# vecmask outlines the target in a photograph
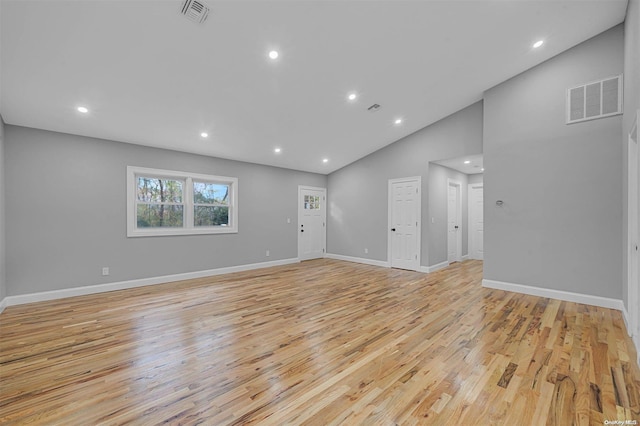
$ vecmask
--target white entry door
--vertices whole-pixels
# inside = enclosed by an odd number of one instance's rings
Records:
[[[324,257],[326,242],[326,189],[313,187],[299,186],[298,207],[298,256],[300,260],[306,260]]]
[[[483,260],[483,192],[483,186],[482,182],[477,184],[470,184],[468,192],[469,206],[469,258],[474,259]]]
[[[640,255],[639,247],[640,243],[640,226],[639,222],[640,208],[640,150],[638,142],[638,125],[640,121],[640,110],[636,116],[636,121],[629,135],[628,144],[628,243],[629,243],[627,260],[628,276],[628,296],[629,332],[635,342],[636,347],[640,349],[640,275],[639,271]],[[640,350],[638,357],[640,363]]]
[[[396,179],[389,180],[389,239],[388,248],[391,267],[418,271],[420,264],[420,244],[421,180],[419,176],[410,178]]]
[[[448,244],[448,262],[461,261],[461,196],[460,192],[461,184],[450,180],[448,182],[448,206],[447,210],[448,214],[447,226]]]

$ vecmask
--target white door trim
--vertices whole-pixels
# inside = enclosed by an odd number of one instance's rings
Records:
[[[416,248],[417,258],[415,261],[415,267],[413,270],[420,271],[421,253],[421,209],[422,201],[421,176],[413,176],[413,177],[389,179],[388,182],[388,225],[387,229],[388,251],[387,258],[389,266],[393,268],[392,243],[392,233],[391,228],[393,227],[392,220],[393,190],[392,192],[393,184],[404,182],[415,182],[417,185],[419,202],[416,205],[416,216],[417,220],[416,233]]]
[[[298,205],[298,217],[296,230],[297,234],[298,248],[298,259],[303,261],[300,226],[303,216],[302,201],[303,203],[302,191],[305,190],[321,191],[323,198],[321,212],[323,224],[322,231],[322,237],[323,257],[326,257],[326,215],[327,193],[327,188],[309,186],[299,185],[298,188],[298,197],[297,201]]]
[[[456,244],[457,248],[454,261],[461,261],[462,257],[462,231],[463,233],[462,224],[462,186],[461,182],[449,178],[447,181],[447,226],[448,228],[448,221],[449,215],[448,206],[448,202],[449,186],[457,186],[457,202],[456,211],[457,209],[456,221],[459,225],[458,231],[456,236],[457,240]],[[448,243],[448,234],[449,230],[447,229],[447,245]],[[447,247],[447,258],[449,251],[449,247]]]
[[[640,277],[638,253],[639,237],[640,232],[638,215],[640,214],[639,210],[640,186],[640,141],[638,141],[638,125],[640,122],[640,110],[638,110],[635,121],[628,135],[628,167],[627,180],[628,188],[627,201],[628,215],[627,232],[628,238],[627,263],[628,311],[629,317],[628,332],[632,336],[637,348],[640,349],[640,313],[638,308],[640,305]]]
[[[468,210],[468,225],[467,229],[468,239],[468,254],[470,259],[480,259],[475,250],[476,245],[475,240],[477,234],[476,225],[477,221],[475,219],[476,214],[474,203],[475,200],[472,199],[473,190],[476,189],[483,188],[483,182],[477,182],[479,183],[468,184],[467,198]]]

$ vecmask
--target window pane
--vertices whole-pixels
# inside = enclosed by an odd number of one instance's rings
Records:
[[[229,207],[211,206],[194,206],[194,226],[229,226]]]
[[[138,204],[137,209],[137,228],[151,228],[174,227],[183,227],[183,206],[179,205],[159,205],[155,204],[151,205],[145,204]]]
[[[138,201],[147,202],[160,202],[182,203],[183,191],[183,182],[178,180],[143,177],[137,177],[137,197]]]
[[[194,181],[194,203],[199,204],[220,204],[229,205],[229,195],[230,189],[229,185],[219,184],[215,183],[197,182]]]

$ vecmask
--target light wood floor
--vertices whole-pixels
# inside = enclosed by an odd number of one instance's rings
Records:
[[[468,261],[429,275],[331,260],[317,260],[294,265],[7,308],[0,316],[0,423],[80,425],[107,424],[348,424],[384,425],[403,424],[471,425],[480,424],[539,425],[604,424],[605,420],[640,420],[640,372],[619,311],[481,288],[482,262]]]

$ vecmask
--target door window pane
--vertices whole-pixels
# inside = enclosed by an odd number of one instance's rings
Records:
[[[307,210],[311,210],[320,209],[320,200],[319,196],[304,195],[304,209]]]

